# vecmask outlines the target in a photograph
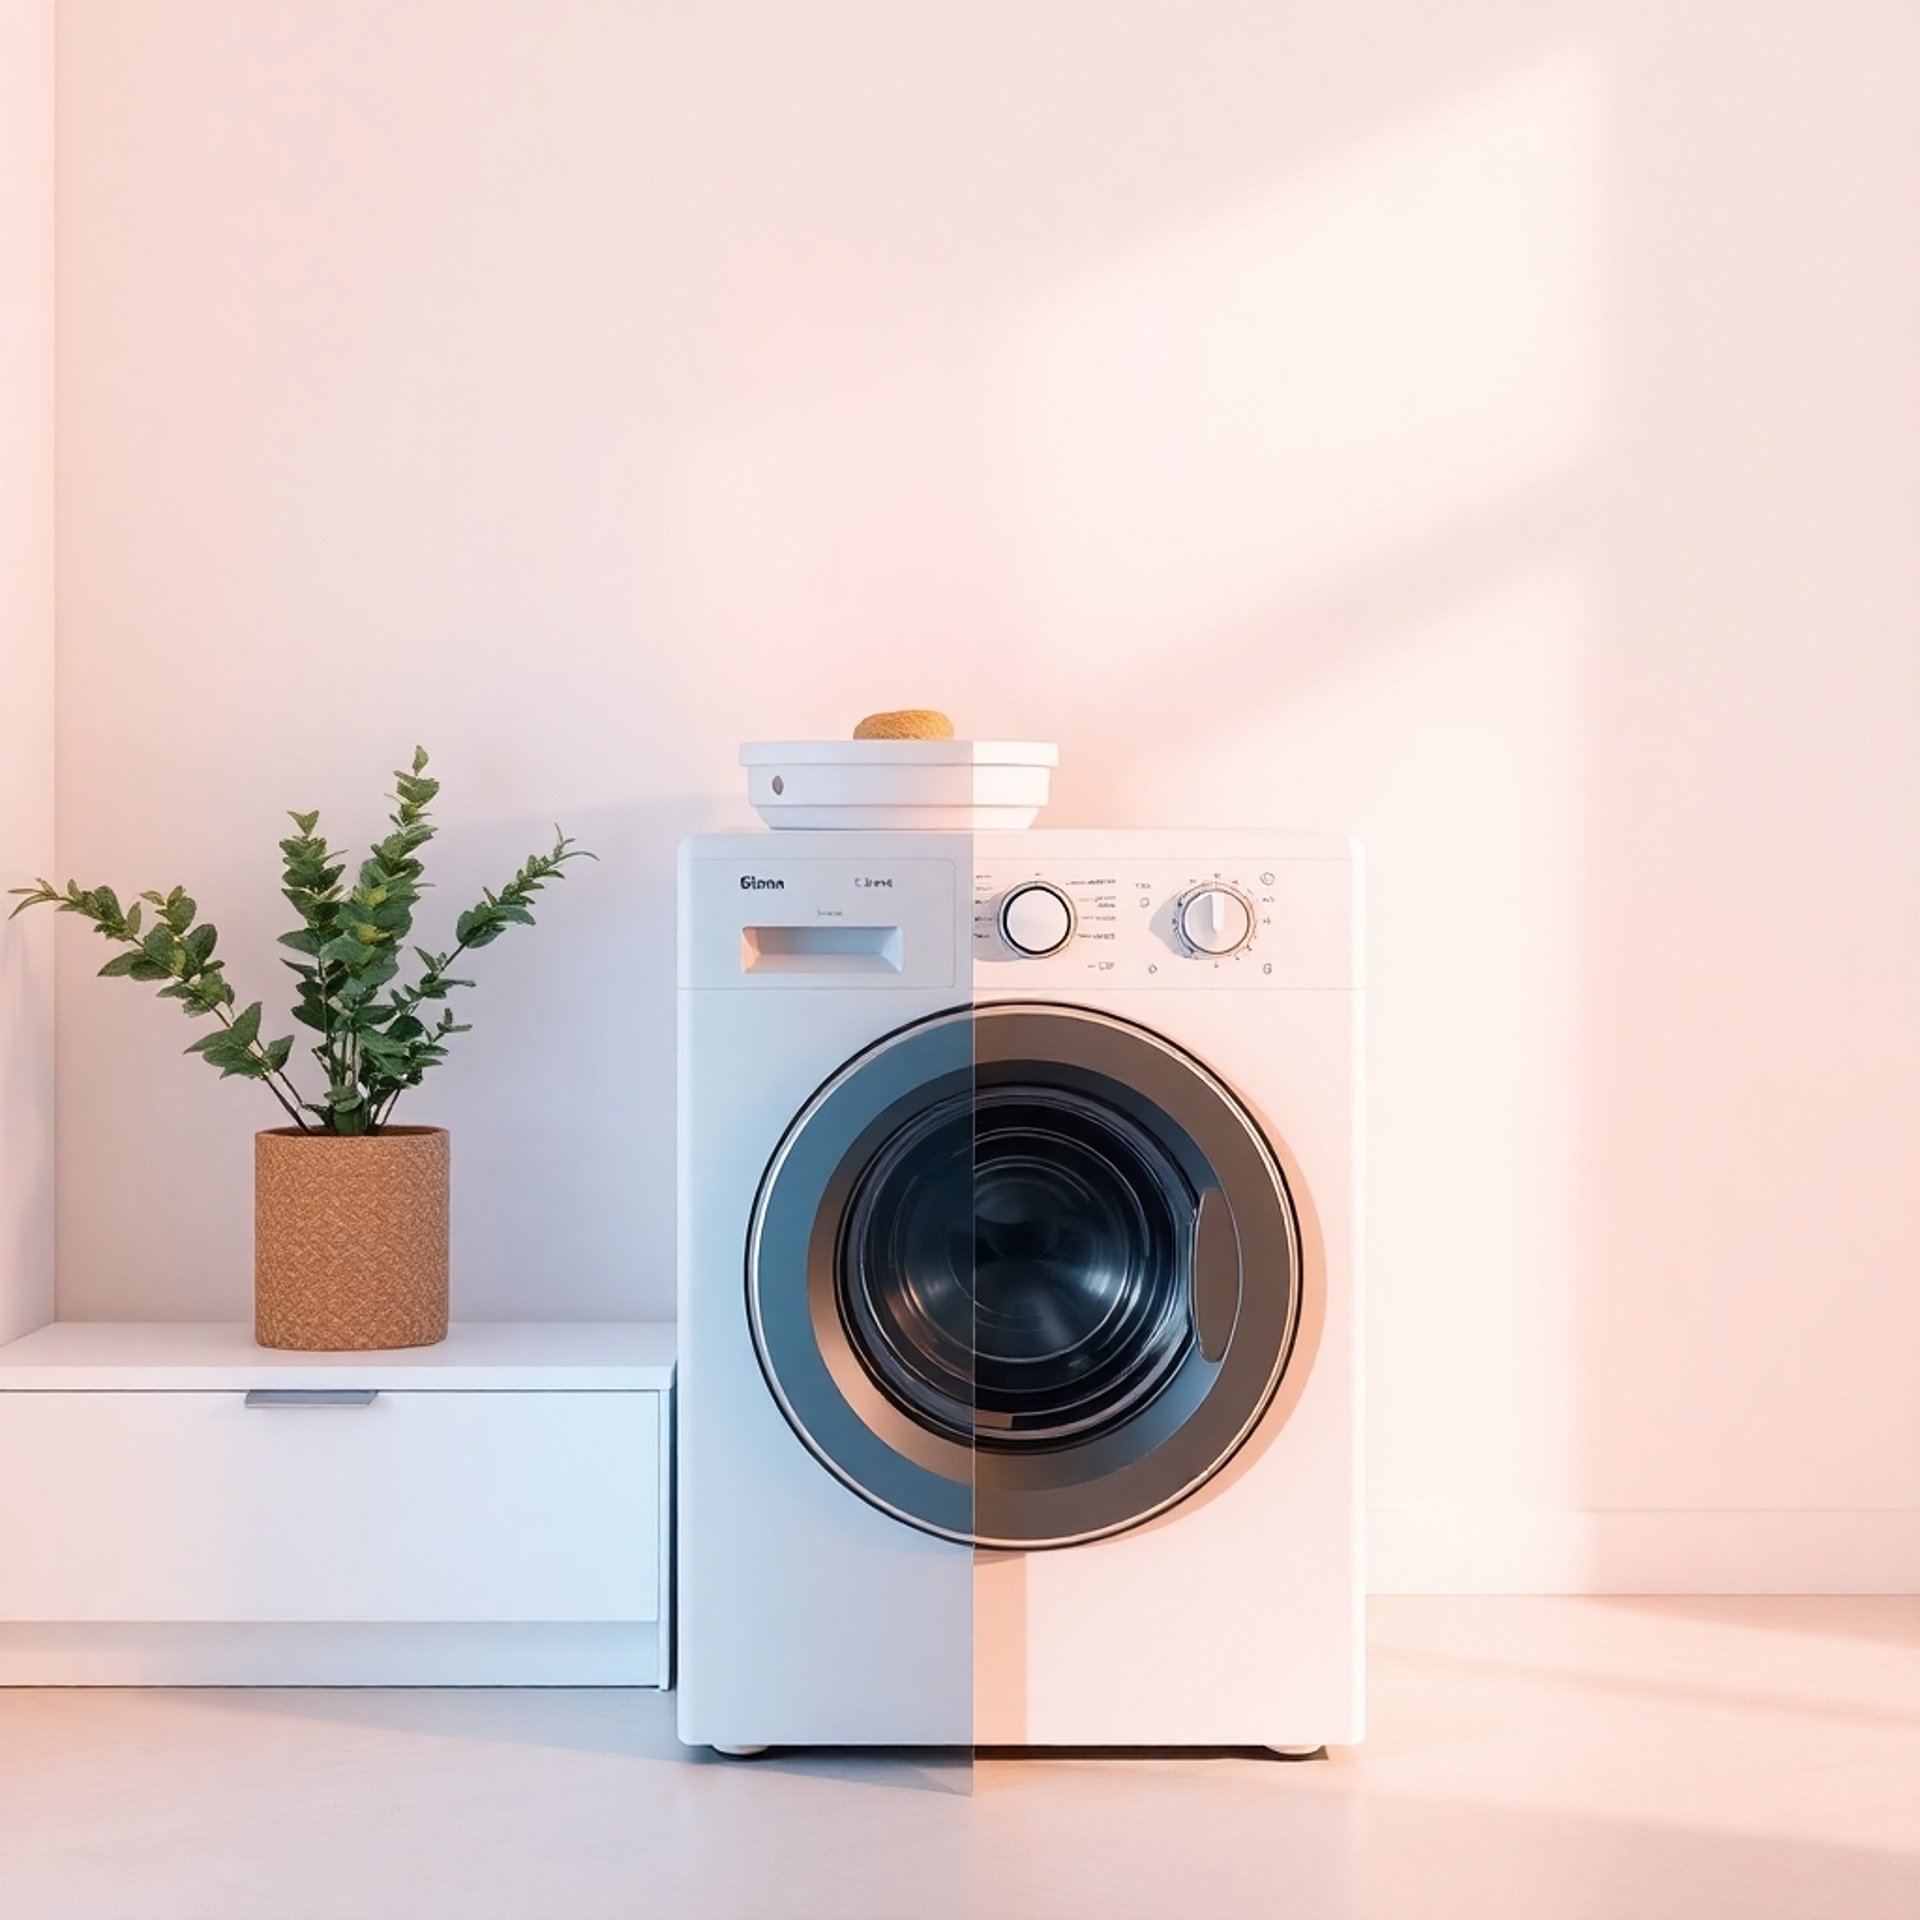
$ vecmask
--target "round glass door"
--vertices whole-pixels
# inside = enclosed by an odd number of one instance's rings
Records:
[[[910,1415],[957,1439],[996,1449],[1065,1444],[1119,1425],[1172,1376],[1190,1340],[1182,1268],[1183,1234],[1197,1199],[1178,1165],[1152,1136],[1117,1110],[1081,1092],[1005,1085],[950,1097],[904,1124],[861,1176],[849,1211],[837,1278],[849,1332],[878,1384]]]
[[[1298,1235],[1283,1176],[1257,1125],[1227,1088],[1192,1057],[1141,1027],[1075,1008],[1000,1006],[940,1016],[894,1034],[841,1069],[793,1122],[764,1179],[748,1243],[748,1307],[764,1371],[790,1423],[823,1463],[865,1499],[926,1530],[995,1547],[1057,1546],[1134,1526],[1191,1493],[1233,1455],[1271,1398],[1290,1355],[1301,1303]]]

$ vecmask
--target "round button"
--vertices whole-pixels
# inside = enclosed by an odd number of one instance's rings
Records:
[[[1214,884],[1195,887],[1182,896],[1175,911],[1180,938],[1194,956],[1223,957],[1236,952],[1248,944],[1255,928],[1252,904],[1235,888]]]
[[[1013,888],[1003,899],[999,916],[1000,931],[1009,946],[1027,957],[1041,957],[1065,948],[1074,933],[1075,917],[1071,900],[1058,889],[1041,881]]]

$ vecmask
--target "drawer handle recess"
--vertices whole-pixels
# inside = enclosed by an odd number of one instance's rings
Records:
[[[243,1405],[248,1409],[270,1408],[367,1407],[378,1398],[378,1389],[351,1388],[347,1389],[253,1389],[246,1392]]]

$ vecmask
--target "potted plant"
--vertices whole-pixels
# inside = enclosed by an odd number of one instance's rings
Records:
[[[466,1030],[447,1002],[472,982],[453,973],[463,956],[532,921],[532,898],[584,852],[558,830],[551,851],[530,856],[508,882],[459,916],[447,951],[414,947],[412,979],[400,980],[424,877],[420,854],[435,832],[428,810],[439,788],[418,748],[408,770],[397,772],[391,827],[345,883],[346,861],[327,847],[316,812],[291,813],[297,833],[281,841],[284,895],[301,923],[281,938],[298,981],[293,1018],[318,1036],[311,1050],[325,1082],[323,1098],[306,1100],[288,1074],[295,1037],[264,1038],[258,1000],[240,1009],[216,951],[217,934],[183,890],[146,891],[124,909],[112,888],[37,883],[14,890],[19,912],[38,904],[85,916],[100,935],[121,949],[99,973],[148,983],[210,1029],[187,1048],[226,1076],[260,1081],[291,1123],[256,1135],[256,1340],[270,1348],[339,1351],[430,1345],[444,1338],[448,1320],[449,1135],[444,1128],[393,1125],[396,1102],[444,1059],[450,1038]]]

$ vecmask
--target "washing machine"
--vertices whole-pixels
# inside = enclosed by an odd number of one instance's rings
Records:
[[[994,835],[827,832],[695,837],[681,849],[679,960],[678,1720],[682,1739],[738,1753],[784,1745],[1254,1746],[1301,1751],[1360,1738],[1363,1707],[1360,1420],[1361,862],[1348,838],[1302,834],[1039,830]]]

